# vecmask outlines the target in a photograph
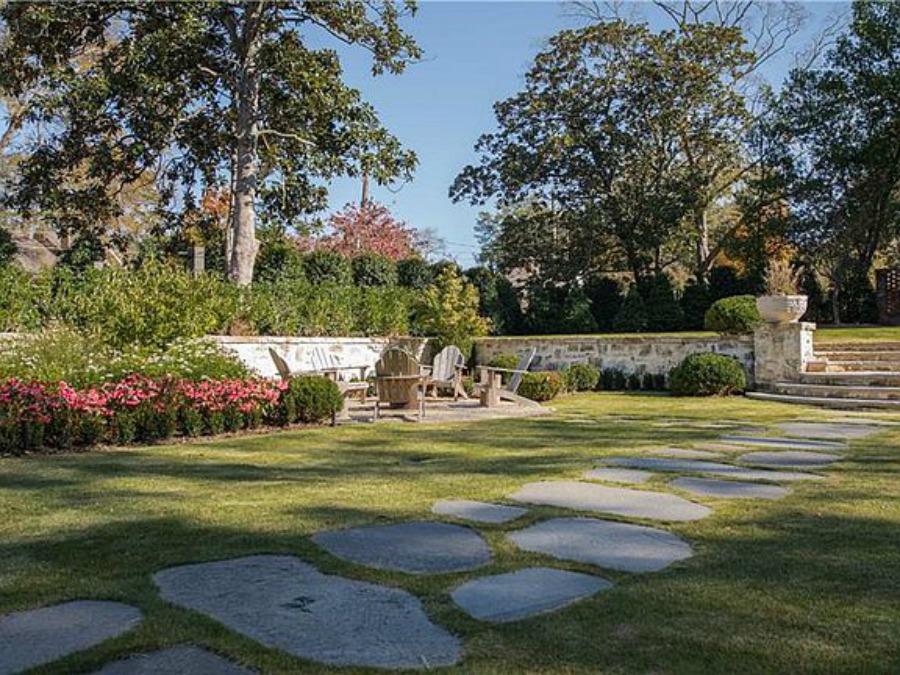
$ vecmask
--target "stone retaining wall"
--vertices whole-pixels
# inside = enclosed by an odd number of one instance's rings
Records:
[[[476,341],[476,362],[482,365],[498,354],[511,353],[522,355],[532,348],[537,350],[531,370],[556,370],[579,363],[588,363],[603,369],[618,369],[627,374],[666,374],[687,355],[700,352],[713,352],[736,357],[751,379],[754,371],[754,342],[752,336],[668,337],[613,336],[609,337],[583,337],[555,337],[489,338]]]
[[[427,338],[309,337],[256,336],[209,336],[211,340],[232,351],[249,367],[263,376],[274,377],[277,372],[268,350],[272,348],[285,359],[292,370],[313,370],[312,353],[317,349],[323,349],[338,356],[341,364],[349,367],[368,366],[373,367],[382,352],[388,345],[397,345],[405,348],[421,359],[431,357],[427,350]]]

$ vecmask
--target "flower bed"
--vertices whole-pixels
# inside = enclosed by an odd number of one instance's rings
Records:
[[[255,428],[263,425],[283,426],[299,421],[315,423],[329,418],[340,409],[342,398],[335,384],[322,377],[299,377],[287,382],[255,378],[200,380],[130,375],[117,381],[77,389],[64,382],[45,383],[11,378],[0,382],[0,454],[17,454],[48,449],[66,450],[104,443],[126,444],[154,442],[176,436],[194,437]]]

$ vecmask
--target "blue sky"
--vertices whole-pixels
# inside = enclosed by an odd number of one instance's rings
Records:
[[[447,190],[460,169],[477,159],[473,147],[478,136],[494,128],[492,104],[519,91],[529,64],[550,35],[577,24],[560,2],[432,2],[420,2],[419,12],[405,23],[425,51],[425,58],[399,76],[370,77],[368,54],[359,50],[341,50],[347,82],[363,91],[364,98],[375,106],[383,123],[419,156],[419,166],[412,182],[393,190],[373,185],[371,197],[390,206],[397,217],[420,229],[433,228],[448,244],[449,254],[465,266],[473,265],[477,247],[473,231],[479,209],[463,203],[452,204]],[[848,9],[844,3],[806,3],[809,19],[803,32],[797,36],[791,49],[799,50],[819,31],[833,12]],[[359,181],[339,180],[331,185],[331,208],[359,199]],[[792,62],[792,54],[786,53],[768,63],[763,75],[775,85],[785,76]],[[647,14],[652,25],[665,25],[648,4],[633,6]]]

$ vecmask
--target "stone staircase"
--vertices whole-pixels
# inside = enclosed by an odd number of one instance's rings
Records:
[[[805,372],[800,373],[796,381],[778,382],[759,391],[747,393],[749,397],[762,400],[796,403],[841,409],[881,409],[900,411],[900,342],[849,342],[820,344],[815,350],[814,358],[807,363]]]

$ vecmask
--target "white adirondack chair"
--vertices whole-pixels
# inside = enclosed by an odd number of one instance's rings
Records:
[[[335,381],[346,397],[353,395],[359,397],[361,401],[365,403],[368,386],[366,379],[366,372],[369,366],[347,366],[343,365],[339,356],[320,347],[315,347],[312,352],[311,359],[314,372],[320,373]],[[345,375],[348,370],[358,371],[358,380],[351,380]]]
[[[460,398],[469,399],[462,385],[462,379],[465,368],[465,359],[460,349],[454,345],[450,345],[441,350],[434,358],[431,368],[431,378],[429,382],[429,387],[436,396],[438,388],[452,388],[454,401]]]

